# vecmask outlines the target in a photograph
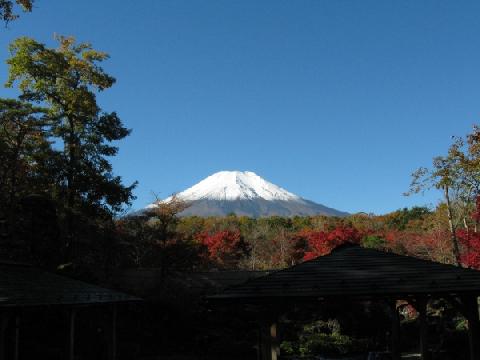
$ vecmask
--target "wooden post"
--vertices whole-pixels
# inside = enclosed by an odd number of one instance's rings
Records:
[[[19,345],[20,325],[20,318],[19,314],[16,314],[15,316],[14,343],[14,360],[18,360],[19,358]]]
[[[263,322],[260,326],[260,356],[261,360],[271,360],[271,350],[270,337],[269,326],[264,323]]]
[[[75,354],[75,323],[77,310],[73,308],[71,308],[69,314],[69,336],[68,340],[67,359],[70,360],[74,360]]]
[[[396,300],[390,301],[390,307],[392,320],[391,333],[391,350],[392,360],[400,360],[401,353],[400,352],[400,321],[398,311],[396,304]]]
[[[111,315],[112,315],[110,327],[110,341],[109,348],[110,352],[109,356],[110,360],[116,360],[117,346],[117,309],[116,304],[112,304],[112,311]]]
[[[9,319],[8,314],[4,313],[0,313],[0,360],[5,360],[6,358],[6,332],[8,324]]]
[[[280,344],[279,344],[277,323],[274,323],[270,325],[270,344],[271,360],[278,360],[278,359],[280,355]]]
[[[416,309],[419,313],[419,317],[420,327],[419,326],[420,334],[420,352],[422,360],[426,360],[429,358],[428,345],[428,333],[427,310],[427,306],[428,300],[425,298],[419,298],[416,302]]]
[[[260,325],[259,348],[259,354],[261,360],[278,360],[280,355],[280,346],[278,338],[278,332],[277,323],[264,322]]]
[[[258,328],[257,333],[257,338],[256,355],[256,360],[262,360],[262,333],[261,324]]]
[[[477,296],[470,296],[468,297],[463,297],[462,302],[465,308],[465,315],[468,321],[468,331],[469,341],[470,359],[472,360],[476,360],[480,359],[480,321],[479,316]]]

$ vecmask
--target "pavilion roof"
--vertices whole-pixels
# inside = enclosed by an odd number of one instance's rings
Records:
[[[0,263],[0,307],[14,307],[48,305],[79,305],[138,301],[139,299],[123,293],[107,289],[80,281],[61,276],[24,264]]]
[[[348,244],[334,249],[331,253],[283,270],[273,272],[269,274],[226,289],[220,294],[212,296],[209,299],[245,299],[258,300],[268,298],[308,298],[339,297],[346,296],[371,298],[371,297],[445,294],[480,294],[480,271],[459,267],[362,247],[358,245]]]

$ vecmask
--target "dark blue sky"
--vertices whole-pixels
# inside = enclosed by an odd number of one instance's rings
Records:
[[[416,204],[436,204],[438,194],[406,198],[401,195],[408,188],[411,172],[419,166],[430,164],[433,156],[445,154],[453,135],[464,135],[478,122],[480,111],[480,1],[364,0],[242,1],[158,1],[94,1],[36,0],[35,10],[0,31],[0,80],[5,80],[7,68],[2,62],[8,57],[7,44],[18,36],[27,35],[53,46],[53,33],[75,36],[112,55],[103,67],[117,78],[117,85],[99,96],[100,105],[107,111],[116,110],[127,126],[133,129],[132,135],[120,143],[120,155],[113,160],[116,173],[122,175],[127,183],[138,179],[136,209],[153,200],[152,191],[163,197],[190,186],[214,172],[221,170],[250,170],[300,196],[349,212],[363,211],[381,213]],[[15,91],[1,88],[0,96],[15,96]]]

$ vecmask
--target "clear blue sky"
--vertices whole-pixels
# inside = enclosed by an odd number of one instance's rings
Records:
[[[136,209],[152,201],[154,192],[163,197],[184,189],[218,170],[250,170],[298,195],[341,210],[383,213],[414,204],[437,204],[438,193],[406,198],[401,195],[408,188],[411,172],[419,166],[430,164],[433,156],[445,153],[453,135],[465,135],[480,119],[480,1],[362,0],[260,1],[256,0],[222,1],[171,0],[117,1],[110,0],[94,1],[36,0],[35,10],[0,31],[0,80],[6,79],[7,44],[18,36],[27,35],[53,46],[53,33],[73,36],[111,54],[104,68],[117,78],[117,84],[99,97],[100,105],[107,111],[116,110],[127,126],[133,129],[132,135],[120,143],[120,154],[113,160],[115,171],[128,183],[138,179]],[[0,96],[15,96],[15,91],[0,88]]]

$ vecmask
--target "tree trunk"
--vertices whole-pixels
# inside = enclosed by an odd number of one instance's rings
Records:
[[[449,193],[449,189],[447,185],[445,185],[444,188],[444,194],[447,206],[447,211],[449,227],[453,249],[453,253],[456,265],[460,265],[461,264],[460,259],[460,254],[457,236],[456,235],[456,227],[453,221],[453,212],[450,200]]]
[[[67,178],[67,188],[66,211],[66,224],[67,246],[67,260],[72,261],[75,255],[74,226],[73,210],[75,201],[75,170],[77,165],[76,152],[77,152],[78,140],[76,137],[74,127],[74,122],[72,119],[68,119],[69,123],[69,128],[68,143],[65,144],[69,158],[68,157]]]

